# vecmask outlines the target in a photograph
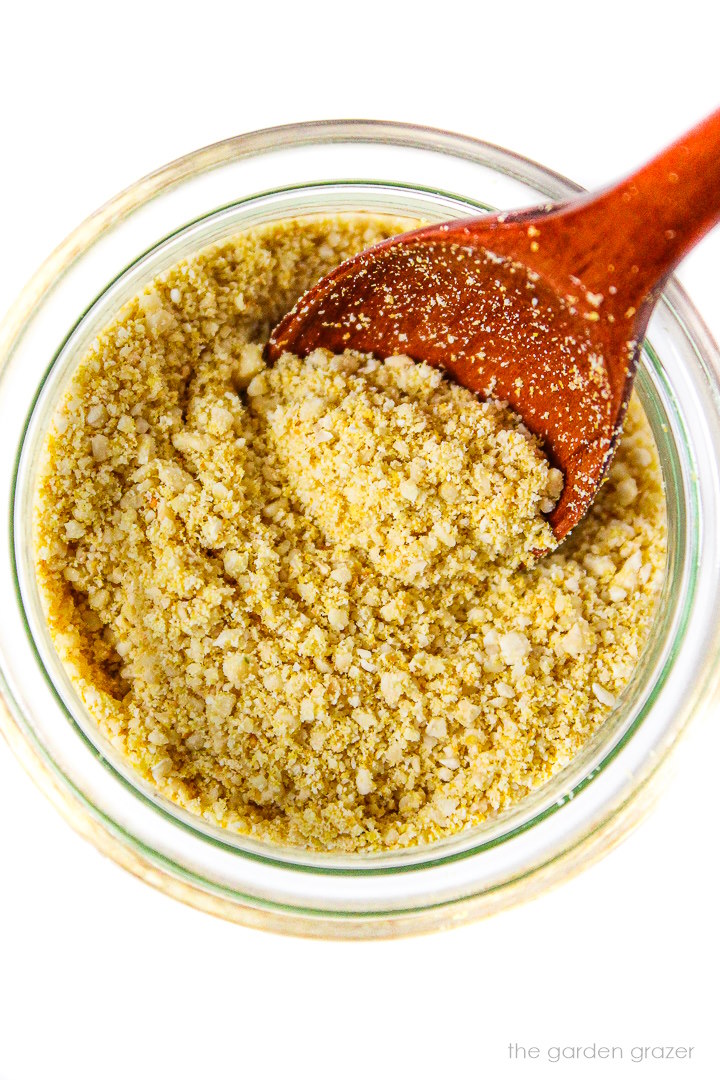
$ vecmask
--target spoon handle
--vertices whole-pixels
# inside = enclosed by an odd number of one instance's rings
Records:
[[[653,306],[666,278],[688,252],[720,219],[720,114],[718,110],[632,175],[611,188],[551,212],[548,217],[555,217],[564,235],[564,241],[576,251],[574,274],[587,289],[605,292],[608,282],[614,278],[619,302],[624,296],[629,304]]]

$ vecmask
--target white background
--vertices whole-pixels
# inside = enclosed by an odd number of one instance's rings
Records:
[[[655,813],[616,853],[548,896],[474,926],[435,936],[376,944],[342,944],[285,939],[221,923],[157,894],[105,860],[67,828],[0,743],[0,1077],[5,1080],[183,1077],[406,1077],[685,1076],[712,1078],[720,1071],[718,1023],[717,790],[720,731],[716,719],[696,727],[677,763],[677,776]],[[404,120],[444,127],[506,145],[592,188],[629,170],[720,104],[720,20],[716,1],[589,3],[375,2],[220,4],[125,0],[121,4],[19,3],[1,17],[0,106],[0,307],[3,311],[46,253],[94,208],[147,171],[200,145],[258,127],[306,119],[364,117]],[[691,1062],[550,1064],[508,1062],[508,1042],[535,1044],[693,1045]],[[720,338],[720,229],[685,262],[679,274],[716,337]]]

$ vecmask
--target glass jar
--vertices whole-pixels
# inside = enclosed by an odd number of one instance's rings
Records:
[[[437,221],[494,208],[508,208],[569,197],[580,189],[558,175],[507,151],[469,138],[406,125],[352,121],[296,125],[251,133],[199,150],[147,176],[90,217],[49,257],[9,312],[0,337],[0,455],[7,464],[0,477],[0,579],[5,608],[0,623],[1,728],[20,760],[75,827],[107,855],[164,891],[205,910],[253,926],[330,938],[390,936],[456,924],[531,897],[602,855],[636,822],[651,800],[672,749],[694,715],[710,706],[718,687],[720,576],[718,545],[720,426],[717,348],[677,282],[671,280],[652,320],[636,385],[659,447],[668,506],[669,550],[666,579],[647,646],[628,686],[608,720],[570,765],[532,795],[499,817],[453,838],[391,854],[336,856],[267,845],[221,830],[170,803],[137,777],[97,730],[54,652],[41,609],[31,554],[31,506],[38,452],[48,421],[79,357],[117,310],[149,280],[190,253],[261,222],[318,212],[367,210]]]

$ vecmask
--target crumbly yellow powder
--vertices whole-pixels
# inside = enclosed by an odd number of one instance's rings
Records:
[[[554,536],[542,513],[552,509],[563,487],[562,473],[552,468],[513,410],[495,402],[481,402],[472,393],[443,377],[440,371],[398,355],[382,362],[351,352],[338,356],[319,350],[305,359],[284,355],[272,370],[258,374],[248,388],[251,408],[266,418],[273,446],[296,499],[336,548],[349,546],[365,556],[374,567],[408,585],[429,586],[445,579],[479,572],[488,561],[502,561],[512,566],[535,562],[536,553],[557,546]]]
[[[125,308],[80,363],[47,438],[36,506],[36,565],[55,647],[99,728],[158,790],[199,815],[260,839],[340,851],[390,848],[430,841],[475,824],[515,802],[567,763],[605,720],[642,652],[665,565],[665,507],[656,450],[642,408],[633,399],[611,474],[588,517],[564,545],[532,566],[532,553],[552,543],[543,515],[560,493],[560,479],[509,409],[479,401],[428,368],[396,357],[382,364],[357,355],[286,357],[265,370],[260,347],[271,327],[309,285],[339,261],[409,223],[359,216],[295,220],[255,229],[174,267]]]

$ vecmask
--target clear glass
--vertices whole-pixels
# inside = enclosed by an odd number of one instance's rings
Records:
[[[33,571],[30,512],[39,447],[51,413],[80,355],[126,299],[157,274],[191,252],[261,222],[315,212],[374,211],[439,221],[493,207],[502,209],[570,195],[578,189],[567,180],[497,147],[447,133],[386,123],[330,122],[259,131],[203,149],[148,176],[91,217],[51,256],[19,298],[0,331],[0,452],[13,466],[0,477],[0,506],[9,526],[0,533],[0,587],[9,600],[0,627],[0,727],[31,774],[78,829],[106,853],[151,883],[196,906],[247,924],[291,932],[329,936],[388,936],[457,923],[526,898],[590,862],[624,834],[647,806],[670,751],[691,718],[712,703],[718,684],[720,569],[717,560],[720,430],[717,348],[676,282],[670,283],[653,319],[637,385],[659,447],[668,504],[669,552],[665,584],[647,647],[628,687],[608,721],[572,763],[548,784],[500,817],[450,839],[393,854],[332,856],[261,844],[223,831],[180,810],[141,781],[98,733],[56,657],[44,622]]]

